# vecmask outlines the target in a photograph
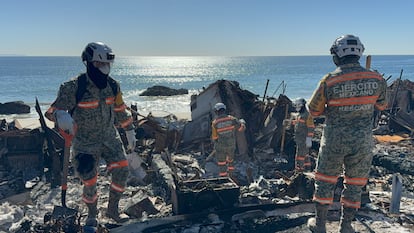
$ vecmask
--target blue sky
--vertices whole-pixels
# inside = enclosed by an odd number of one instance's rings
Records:
[[[353,34],[359,36],[366,48],[365,54],[379,55],[390,54],[414,54],[414,0],[351,0],[343,1],[321,0],[155,0],[73,0],[69,1],[49,0],[14,0],[1,2],[0,15],[0,54],[36,55],[78,56],[88,42],[101,41],[106,43],[120,56],[239,56],[318,55],[329,55],[329,49],[334,39],[343,34]]]

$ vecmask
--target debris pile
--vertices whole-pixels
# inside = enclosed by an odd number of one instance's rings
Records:
[[[104,216],[108,200],[109,180],[104,162],[100,165],[98,179],[100,232],[298,232],[306,232],[306,220],[314,214],[312,199],[314,185],[312,173],[297,173],[293,172],[295,146],[292,130],[284,130],[281,123],[293,110],[292,101],[281,93],[278,98],[265,98],[261,102],[255,94],[242,89],[236,81],[219,80],[191,98],[191,121],[180,120],[173,114],[157,116],[151,113],[147,116],[139,115],[135,106],[131,106],[135,118],[136,134],[138,142],[134,152],[128,155],[130,175],[124,197],[119,205],[132,220],[120,226]],[[405,123],[402,116],[410,115],[412,108],[411,102],[414,85],[410,82],[398,80],[405,84],[393,84],[387,97],[392,105],[387,111],[376,114],[376,133],[381,126],[381,134],[376,134],[373,163],[368,184],[363,195],[363,204],[354,223],[357,232],[368,232],[411,231],[414,221],[414,190],[413,186],[414,154],[412,139],[412,119]],[[79,213],[69,225],[51,218],[53,206],[60,204],[60,189],[51,185],[51,181],[43,170],[51,170],[46,174],[53,174],[52,160],[44,142],[44,131],[33,130],[13,132],[9,131],[0,132],[1,148],[1,201],[0,210],[11,212],[9,217],[0,219],[0,231],[23,232],[60,232],[65,226],[68,232],[80,232],[79,227],[85,221],[86,207],[81,201],[82,189],[81,183],[71,169],[68,182],[68,207],[76,209]],[[216,102],[226,103],[231,114],[246,121],[246,133],[237,135],[237,153],[234,176],[230,178],[218,178],[218,169],[210,140],[211,130],[210,124],[214,115],[212,108]],[[19,172],[17,166],[20,162],[11,151],[12,138],[19,134],[28,135],[35,134],[37,140],[29,143],[43,162],[38,170],[36,183],[30,187],[21,185],[30,180],[23,175],[31,172]],[[402,191],[401,204],[397,213],[390,213],[394,181],[399,179]],[[322,119],[315,119],[316,128],[311,151],[313,167],[317,156],[323,123]],[[335,229],[338,220],[339,198],[342,186],[339,181],[335,195],[335,203],[330,210],[330,229]],[[11,181],[21,187],[16,192],[8,186]],[[23,139],[17,148],[30,148],[22,142],[31,140]],[[62,156],[61,147],[56,143],[57,156]],[[16,166],[4,166],[11,163]],[[25,208],[21,203],[28,204]],[[13,179],[10,174],[16,174]]]

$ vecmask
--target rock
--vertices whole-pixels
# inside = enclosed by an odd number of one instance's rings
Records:
[[[188,94],[188,90],[186,89],[173,89],[168,87],[162,86],[152,86],[154,87],[149,87],[147,90],[140,94],[140,96],[168,96],[179,95]]]
[[[30,113],[30,106],[25,104],[21,101],[12,101],[14,102],[9,102],[3,103],[5,104],[0,103],[0,114],[21,114]]]

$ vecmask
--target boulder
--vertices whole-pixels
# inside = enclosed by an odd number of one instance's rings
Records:
[[[140,94],[140,96],[170,96],[177,95],[188,94],[188,90],[186,89],[173,89],[168,87],[162,86],[152,86],[154,87],[149,87],[147,90]]]
[[[0,103],[0,114],[21,114],[30,113],[30,106],[21,101],[14,101],[12,102]]]

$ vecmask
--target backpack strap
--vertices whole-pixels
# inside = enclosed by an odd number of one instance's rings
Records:
[[[114,95],[114,97],[116,97],[118,93],[118,85],[116,81],[116,79],[115,81],[112,77],[108,76],[108,82],[111,88]]]
[[[78,84],[76,95],[76,104],[78,104],[81,100],[86,91],[87,80],[86,75],[87,74],[81,74],[78,78],[77,80]],[[110,77],[108,77],[108,82],[110,86],[115,97],[118,93],[118,86],[117,81]]]
[[[76,100],[76,107],[81,100],[86,91],[87,79],[86,74],[84,73],[79,76],[78,76],[77,80],[78,86],[77,85]]]

